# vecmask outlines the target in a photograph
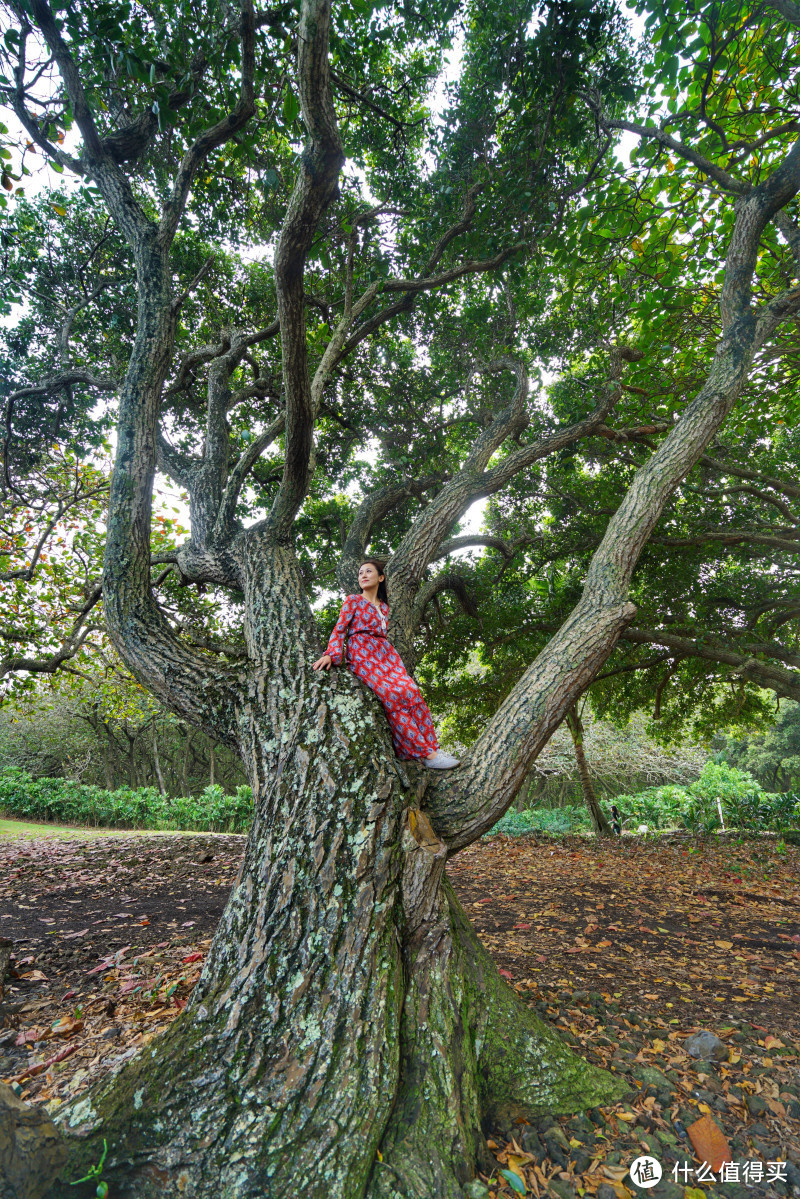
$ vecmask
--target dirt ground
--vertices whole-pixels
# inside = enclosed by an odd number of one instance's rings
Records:
[[[489,1129],[497,1167],[475,1196],[522,1194],[619,1199],[638,1192],[627,1169],[635,1157],[648,1153],[660,1162],[665,1176],[650,1193],[672,1199],[800,1194],[800,850],[769,839],[626,838],[605,843],[581,838],[501,838],[474,845],[450,862],[449,872],[460,900],[509,983],[585,1057],[620,1074],[630,1086],[625,1102],[586,1114]],[[7,979],[0,1022],[0,1076],[29,1101],[44,1103],[52,1112],[140,1049],[185,1006],[238,869],[245,838],[207,835],[83,836],[79,839],[0,839],[0,936],[13,940],[12,976]],[[728,1165],[711,1170],[712,1148],[705,1149],[711,1121],[725,1138]],[[714,1055],[691,1056],[684,1043],[700,1029],[716,1034]]]

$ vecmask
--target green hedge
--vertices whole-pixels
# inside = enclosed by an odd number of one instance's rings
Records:
[[[92,826],[230,832],[246,832],[251,822],[253,809],[251,788],[239,786],[235,795],[226,795],[219,785],[208,786],[198,797],[164,797],[154,788],[108,790],[60,778],[33,778],[25,772],[11,772],[0,776],[0,812],[6,815],[50,822],[59,822]]]
[[[793,793],[767,793],[752,776],[725,763],[707,762],[697,782],[687,786],[668,785],[650,789],[631,795],[618,795],[611,801],[602,801],[601,806],[611,820],[611,802],[615,803],[622,817],[624,831],[636,832],[641,825],[652,831],[683,827],[694,833],[708,834],[721,827],[720,808],[726,829],[787,832],[800,828],[800,795]],[[516,835],[538,831],[557,835],[590,830],[591,824],[587,809],[583,805],[556,809],[509,810],[487,835],[498,833]]]
[[[753,776],[726,763],[709,761],[705,764],[698,780],[687,787],[669,786],[648,789],[635,795],[620,795],[614,800],[628,828],[646,824],[651,830],[682,826],[695,833],[710,833],[721,827],[759,831],[772,830],[781,832],[800,827],[800,796],[794,793],[768,793],[763,790]]]

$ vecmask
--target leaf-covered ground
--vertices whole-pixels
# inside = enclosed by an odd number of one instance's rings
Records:
[[[448,868],[462,902],[507,979],[584,1055],[624,1076],[631,1086],[627,1102],[579,1116],[491,1129],[497,1169],[475,1196],[521,1194],[619,1199],[636,1192],[626,1167],[647,1151],[662,1163],[665,1178],[649,1193],[669,1199],[800,1194],[800,852],[770,839],[693,841],[687,838],[626,839],[606,843],[577,838],[557,840],[525,838],[478,843],[455,858]],[[13,973],[0,1006],[0,1078],[15,1082],[24,1097],[54,1109],[142,1047],[185,1006],[239,865],[244,837],[200,834],[0,840],[0,936],[14,940]],[[697,1175],[714,1125],[724,1137],[725,1182]],[[690,1057],[683,1042],[699,1029],[717,1036],[716,1059]]]

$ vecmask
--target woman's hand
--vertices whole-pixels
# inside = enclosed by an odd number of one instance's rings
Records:
[[[312,669],[315,670],[324,669],[329,670],[332,665],[332,660],[330,654],[324,654],[322,657],[312,664]]]

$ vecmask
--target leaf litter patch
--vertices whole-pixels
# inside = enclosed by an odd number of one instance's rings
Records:
[[[51,1111],[78,1095],[145,1045],[183,1009],[194,985],[241,862],[245,837],[232,835],[117,837],[87,841],[46,839],[0,842],[0,937],[13,941],[11,968],[0,1003],[0,1080],[12,1084],[24,1100],[45,1103]]]
[[[553,1117],[487,1129],[497,1169],[471,1185],[470,1199],[526,1194],[553,1199],[620,1199],[647,1193],[667,1199],[800,1195],[800,854],[757,842],[626,839],[612,842],[498,837],[460,852],[447,867],[460,899],[507,981],[586,1058],[619,1074],[631,1083],[625,1102],[572,1117]],[[45,840],[0,844],[0,936],[13,939],[12,973],[0,1003],[0,1076],[28,1101],[45,1103],[52,1112],[152,1041],[186,1005],[240,864],[245,838],[237,835],[194,836],[102,838],[84,842]],[[673,1165],[697,1171],[705,1152],[740,1162],[761,1162],[763,1179],[710,1185],[687,1174],[672,1182]],[[627,1166],[645,1152],[661,1161],[665,1178],[648,1193],[634,1187]],[[687,1038],[703,1030],[714,1034],[715,1054],[697,1058],[687,1051]],[[785,1162],[786,1181],[766,1181],[768,1162]]]
[[[800,856],[796,848],[756,839],[626,838],[614,841],[497,837],[471,846],[451,860],[448,871],[461,901],[508,983],[585,1058],[620,1075],[631,1086],[624,1102],[581,1115],[507,1124],[489,1131],[498,1169],[473,1187],[471,1198],[517,1194],[618,1199],[647,1194],[673,1199],[800,1196]],[[663,1180],[652,1189],[635,1186],[627,1168],[643,1153],[659,1159]]]

